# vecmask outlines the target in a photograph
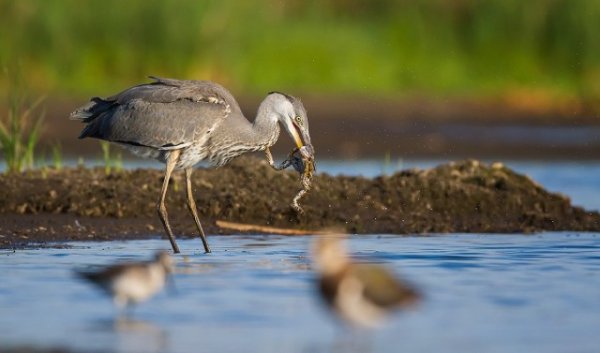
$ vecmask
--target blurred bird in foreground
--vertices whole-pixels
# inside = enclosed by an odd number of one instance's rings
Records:
[[[419,292],[408,284],[397,278],[383,266],[373,264],[359,263],[352,262],[347,253],[343,238],[338,236],[320,237],[315,241],[313,251],[313,259],[318,275],[318,288],[322,297],[326,303],[337,315],[350,324],[365,327],[376,327],[388,313],[395,309],[405,308],[418,302],[420,298]]]
[[[174,266],[174,261],[167,252],[162,251],[157,253],[153,261],[125,263],[109,266],[99,271],[92,272],[86,271],[76,271],[77,275],[89,281],[100,288],[113,298],[115,305],[120,309],[146,300],[155,294],[163,288],[169,275],[173,272]]]

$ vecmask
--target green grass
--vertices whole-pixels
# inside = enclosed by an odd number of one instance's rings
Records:
[[[515,90],[540,91],[552,95],[598,99],[600,95],[600,0],[494,0],[476,1],[422,0],[404,1],[330,0],[284,1],[260,0],[234,1],[91,0],[83,2],[76,0],[0,0],[0,22],[5,34],[0,39],[0,58],[19,59],[27,69],[27,78],[41,90],[54,90],[71,95],[105,94],[143,80],[148,74],[216,80],[236,90],[260,94],[272,89],[380,95],[411,93],[438,95],[495,95]]]
[[[108,175],[114,170],[120,172],[123,168],[122,154],[120,152],[116,153],[112,153],[110,148],[111,146],[108,141],[100,141],[102,152],[102,156],[104,164],[105,170],[105,174]]]
[[[52,147],[52,156],[53,166],[56,170],[60,170],[64,167],[63,166],[62,147],[60,143],[56,142]]]
[[[35,152],[38,142],[43,120],[43,113],[38,113],[38,108],[43,100],[43,97],[31,102],[28,100],[25,89],[21,86],[21,80],[18,75],[5,69],[6,76],[11,75],[9,80],[12,84],[8,100],[8,109],[5,115],[0,115],[0,150],[7,166],[6,172],[12,173],[34,168]]]
[[[397,158],[395,162],[397,163],[392,163],[392,156],[390,152],[391,151],[386,151],[383,157],[381,167],[381,175],[384,176],[389,176],[403,169],[403,159],[401,158]]]

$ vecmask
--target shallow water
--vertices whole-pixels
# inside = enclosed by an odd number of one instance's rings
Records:
[[[600,345],[600,275],[600,233],[545,233],[537,235],[485,235],[463,234],[426,237],[374,236],[353,236],[349,242],[352,253],[360,259],[382,262],[419,287],[426,299],[415,309],[393,316],[381,330],[358,334],[342,329],[322,307],[314,291],[308,251],[312,237],[250,236],[223,236],[210,238],[214,253],[203,255],[200,240],[180,240],[183,256],[176,256],[175,293],[163,292],[135,309],[128,320],[117,320],[111,300],[73,276],[73,269],[80,266],[112,263],[116,261],[148,259],[155,250],[170,248],[166,240],[68,244],[70,248],[50,248],[0,252],[0,350],[9,346],[66,347],[82,350],[129,352],[337,352],[597,352]]]

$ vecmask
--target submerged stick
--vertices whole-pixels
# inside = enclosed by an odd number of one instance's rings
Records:
[[[281,228],[251,224],[240,223],[217,220],[216,225],[221,228],[247,232],[249,231],[273,234],[288,235],[324,235],[339,234],[339,232],[323,231],[316,231],[297,229]]]

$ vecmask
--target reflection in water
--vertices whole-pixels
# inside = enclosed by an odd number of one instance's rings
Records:
[[[360,329],[352,329],[348,327],[344,327],[343,329],[338,330],[332,341],[315,344],[311,342],[304,344],[301,351],[303,353],[370,353],[374,352],[373,332]],[[395,347],[389,350],[391,352],[400,351]]]
[[[375,331],[359,328],[355,326],[351,326],[341,321],[337,320],[330,323],[336,324],[334,333],[329,340],[321,342],[315,342],[311,340],[304,342],[298,352],[307,353],[370,353],[375,351],[374,340],[376,340]],[[389,347],[391,352],[401,351],[396,347]]]
[[[333,353],[369,353],[373,352],[373,333],[364,330],[346,329],[343,333],[339,334],[333,342],[331,349],[329,351]]]
[[[153,323],[124,316],[120,316],[112,320],[97,321],[91,329],[108,335],[109,340],[113,342],[114,346],[112,350],[119,352],[163,352],[167,351],[169,344],[168,333],[160,327]]]

